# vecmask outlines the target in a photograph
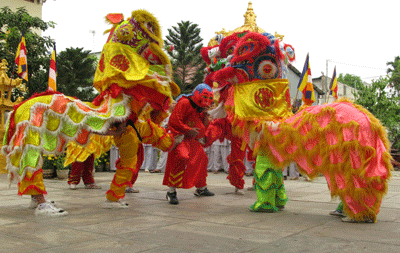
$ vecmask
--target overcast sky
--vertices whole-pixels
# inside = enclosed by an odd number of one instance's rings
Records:
[[[273,34],[277,32],[284,35],[284,42],[292,45],[295,49],[297,61],[293,64],[300,72],[303,67],[306,55],[310,53],[310,60],[312,77],[320,77],[322,72],[326,73],[326,65],[328,60],[328,76],[332,76],[335,64],[339,73],[348,73],[356,75],[369,82],[374,78],[386,74],[387,62],[400,55],[400,41],[399,22],[400,2],[396,0],[363,1],[359,0],[337,0],[333,1],[319,0],[290,0],[286,1],[252,0],[253,8],[257,18],[257,25],[266,31]],[[176,26],[178,22],[188,20],[199,25],[204,46],[221,29],[233,30],[244,24],[244,15],[248,6],[248,0],[203,0],[199,1],[185,0],[113,0],[98,0],[94,1],[82,0],[48,0],[43,5],[43,13],[42,17],[44,21],[53,21],[57,24],[55,29],[50,29],[42,34],[51,37],[57,41],[57,52],[69,47],[82,47],[88,50],[101,51],[107,37],[103,32],[111,27],[103,19],[109,13],[123,13],[125,18],[129,17],[132,11],[138,9],[146,9],[155,15],[162,27],[163,37],[168,33],[167,29]]]

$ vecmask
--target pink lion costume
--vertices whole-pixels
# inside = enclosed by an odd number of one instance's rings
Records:
[[[278,211],[284,207],[286,196],[280,175],[271,175],[293,160],[297,162],[301,172],[313,178],[321,174],[325,175],[332,197],[339,196],[343,203],[345,212],[353,222],[375,222],[383,197],[387,190],[387,183],[392,168],[388,141],[385,129],[373,115],[361,106],[355,104],[348,100],[342,99],[334,103],[314,106],[304,106],[294,115],[292,114],[287,71],[287,64],[295,58],[294,49],[268,33],[243,32],[231,35],[223,39],[218,46],[204,49],[214,56],[209,63],[209,73],[205,83],[214,84],[215,91],[219,91],[219,105],[214,113],[219,119],[213,122],[214,129],[210,128],[207,142],[220,137],[218,129],[232,128],[233,134],[247,143],[257,156],[257,163],[255,171],[255,185],[257,192],[257,201],[251,208],[255,211]]]

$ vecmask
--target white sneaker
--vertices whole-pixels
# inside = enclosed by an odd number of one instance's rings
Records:
[[[35,210],[35,215],[55,216],[63,216],[68,214],[69,213],[60,208],[55,207],[52,203],[46,202],[45,203],[39,204]]]
[[[128,208],[128,203],[123,202],[120,198],[118,201],[111,201],[107,199],[102,205],[102,208],[109,209],[115,209],[124,208]]]
[[[28,207],[30,209],[34,209],[38,207],[38,205],[39,205],[37,200],[33,198],[31,198],[31,201]],[[50,203],[54,205],[55,202],[52,200],[50,200],[45,202]]]
[[[76,190],[77,189],[77,185],[75,184],[70,184],[69,187],[71,190]]]
[[[242,189],[236,188],[235,189],[235,194],[238,195],[244,195],[244,191]]]

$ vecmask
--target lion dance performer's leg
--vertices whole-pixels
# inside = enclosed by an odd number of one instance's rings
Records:
[[[93,154],[84,162],[84,166],[82,172],[82,180],[86,187],[95,185],[94,176],[93,178],[94,162],[94,156]],[[97,188],[99,187],[95,187],[93,188]]]
[[[271,163],[269,159],[263,154],[259,154],[256,160],[256,164],[254,173],[255,183],[255,187],[257,195],[257,201],[251,206],[251,210],[261,212],[275,212],[283,209],[287,201],[287,197],[283,181],[282,169],[280,169]]]
[[[199,180],[202,182],[197,182],[196,178],[197,178],[199,173],[204,174],[204,172],[195,168],[204,168],[199,163],[203,164],[203,162],[208,163],[208,159],[204,151],[198,141],[191,139],[184,139],[181,143],[176,146],[168,155],[166,171],[164,176],[163,185],[166,185],[170,187],[189,189],[195,186],[198,187],[203,187],[206,185],[205,180]],[[193,168],[188,166],[190,160],[200,162]],[[193,149],[197,149],[198,152],[193,152]],[[206,178],[203,175],[198,178]]]
[[[28,170],[25,176],[18,184],[18,194],[22,196],[23,195],[31,195],[31,199],[30,208],[35,208],[35,214],[38,215],[60,216],[69,214],[65,210],[55,207],[53,203],[49,202],[46,202],[45,197],[44,199],[44,194],[47,194],[43,181],[43,171],[44,170],[40,169],[32,173]]]
[[[243,178],[245,174],[246,169],[243,161],[245,157],[246,153],[246,151],[241,149],[241,143],[242,143],[241,139],[240,139],[236,137],[232,137],[231,140],[231,152],[227,159],[229,164],[229,174],[227,178],[231,184],[232,185],[236,187],[236,192],[238,192],[238,189],[243,189],[244,187],[244,180]]]
[[[135,171],[137,160],[137,153],[139,146],[140,142],[134,129],[130,126],[128,126],[127,131],[120,136],[114,136],[114,141],[119,150],[120,154],[120,158],[117,160],[116,165],[117,169],[112,182],[109,189],[106,193],[107,200],[112,202],[116,202],[125,197],[125,189],[127,186],[131,186],[130,183]],[[122,206],[127,206],[126,204],[122,204]]]
[[[134,189],[133,186],[135,183],[138,177],[139,173],[139,171],[143,163],[144,159],[144,149],[142,144],[140,144],[138,149],[137,156],[137,162],[136,167],[134,173],[130,182],[130,186],[127,188],[125,192],[128,193],[139,193],[139,191],[138,189]]]
[[[125,190],[127,186],[132,187],[132,180],[136,181],[138,169],[137,165],[138,159],[137,155],[142,141],[139,139],[138,134],[140,135],[144,143],[149,143],[158,148],[166,152],[173,144],[173,139],[165,130],[149,120],[144,121],[142,120],[135,121],[135,127],[138,132],[137,132],[130,126],[127,127],[127,131],[120,136],[115,136],[114,141],[120,152],[120,158],[117,162],[116,167],[117,169],[109,191],[107,191],[107,200],[111,202],[116,202],[125,197]],[[128,204],[121,203],[122,208]]]
[[[229,164],[229,174],[227,178],[231,184],[236,187],[236,193],[242,194],[243,193],[238,191],[244,188],[244,177],[246,169],[243,161],[246,155],[246,151],[242,149],[242,140],[232,134],[232,126],[226,118],[214,120],[208,127],[206,133],[206,145],[211,145],[215,140],[220,139],[226,138],[231,140],[231,152],[227,159]]]
[[[74,185],[78,185],[80,181],[81,177],[82,177],[83,182],[86,186],[90,185],[94,185],[95,182],[93,176],[94,156],[92,153],[84,162],[76,162],[72,163],[71,168],[70,175],[68,181],[69,186]],[[73,187],[70,188],[73,189]]]
[[[47,194],[45,187],[43,183],[43,171],[44,170],[40,169],[33,173],[28,170],[25,176],[18,184],[18,195],[26,195],[37,196]]]

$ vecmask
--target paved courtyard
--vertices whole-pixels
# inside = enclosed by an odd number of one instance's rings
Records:
[[[30,201],[29,196],[17,197],[17,187],[14,183],[9,189],[7,175],[0,174],[0,252],[192,252],[400,252],[400,172],[393,172],[388,193],[384,199],[377,224],[355,224],[343,223],[339,218],[328,215],[329,211],[333,210],[339,201],[331,199],[325,180],[321,177],[309,183],[303,179],[295,181],[289,180],[285,181],[289,201],[284,211],[277,213],[255,213],[249,211],[249,206],[255,202],[256,192],[246,191],[244,196],[233,195],[234,189],[226,179],[226,173],[215,174],[209,173],[207,187],[217,195],[199,198],[193,195],[194,189],[186,190],[178,190],[179,205],[175,206],[169,204],[165,198],[167,188],[161,185],[163,174],[153,174],[140,172],[136,186],[141,193],[127,195],[128,209],[113,210],[103,209],[99,206],[105,201],[105,195],[114,174],[107,172],[96,173],[95,178],[97,183],[104,188],[97,190],[86,190],[81,183],[75,191],[69,189],[66,180],[50,179],[44,180],[48,193],[47,199],[54,200],[56,204],[69,212],[69,216],[54,218],[36,217],[33,210],[27,208]],[[251,185],[252,177],[246,177],[246,188]]]

